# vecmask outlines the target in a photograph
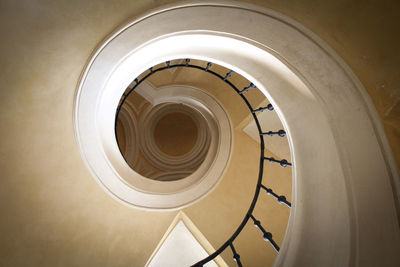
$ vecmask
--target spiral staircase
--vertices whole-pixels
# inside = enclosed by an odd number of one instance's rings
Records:
[[[386,208],[396,206],[397,195],[390,188],[397,188],[398,184],[385,156],[378,159],[376,154],[385,155],[382,136],[361,85],[341,59],[324,43],[297,23],[274,12],[236,3],[219,3],[209,4],[195,2],[179,5],[174,5],[150,12],[118,29],[98,48],[89,62],[80,83],[76,100],[75,127],[81,152],[87,165],[105,190],[121,203],[138,209],[163,211],[201,207],[207,226],[214,228],[215,224],[209,221],[212,208],[218,207],[219,235],[227,231],[231,232],[215,241],[210,233],[203,233],[212,244],[220,244],[203,259],[191,259],[183,263],[180,256],[172,264],[202,266],[219,257],[232,266],[226,253],[230,247],[230,261],[234,260],[238,266],[267,264],[286,265],[346,265],[378,258],[368,252],[372,243],[362,241],[363,237],[375,231],[371,223],[376,221],[375,213],[383,210],[375,201],[375,212],[365,214],[365,206],[371,207],[369,197],[365,194],[367,186],[382,198],[381,204]],[[182,129],[197,128],[194,135],[193,142],[172,145],[169,151],[165,149],[177,133],[170,134],[168,128],[175,130],[174,121],[186,116],[186,124]],[[143,99],[153,103],[145,114],[138,117],[134,128],[135,119],[128,115],[130,99],[136,88]],[[284,191],[279,188],[280,183],[291,178],[276,179],[277,171],[265,174],[265,163],[293,170],[293,200],[287,183]],[[232,176],[236,176],[239,191],[249,184],[250,179],[256,179],[250,203],[246,204],[246,198],[239,198],[223,187],[223,181],[233,186]],[[280,211],[278,216],[268,210],[260,211],[260,191],[265,191],[282,208],[291,208],[290,216],[281,220],[289,211]],[[269,249],[279,253],[276,259],[269,253],[260,251],[260,245],[252,238],[246,238],[247,228],[251,223],[257,228],[263,240],[270,244]],[[387,244],[392,232],[398,233],[394,210],[388,211],[387,232],[383,235],[376,232],[376,238]],[[250,143],[239,155],[235,155],[244,134],[252,143],[256,142],[246,131],[258,137],[259,154],[252,159]],[[249,206],[235,216],[243,218],[229,227],[232,221],[223,221],[222,210],[236,205]],[[279,156],[265,144],[287,137],[288,149],[278,149],[291,156],[288,160]],[[135,140],[143,170],[134,170],[137,162],[129,160],[129,140]],[[282,124],[274,129],[260,122],[274,120],[258,114],[275,112]],[[211,202],[206,209],[203,205],[220,189],[220,200]],[[394,246],[384,247],[378,254],[386,253],[393,256]],[[382,186],[382,174],[392,185]],[[228,94],[218,82],[222,82],[231,90]],[[266,183],[270,181],[280,181],[275,188]],[[235,171],[231,174],[231,168],[240,168],[246,171]],[[252,174],[248,166],[257,166]],[[376,135],[364,135],[372,130]],[[197,226],[198,221],[188,214]],[[186,148],[186,153],[178,152],[182,148]],[[254,122],[243,122],[248,117]],[[364,165],[368,161],[375,165]],[[175,118],[168,123],[167,118]]]
[[[398,266],[400,245],[399,212],[398,140],[397,47],[397,17],[395,3],[327,1],[320,5],[312,1],[176,1],[172,0],[112,1],[4,1],[0,4],[2,41],[1,112],[1,188],[0,266],[349,266]]]

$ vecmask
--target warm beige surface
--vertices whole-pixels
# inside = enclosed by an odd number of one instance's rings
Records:
[[[161,153],[174,157],[183,157],[190,152],[192,153],[198,139],[198,127],[191,114],[184,110],[176,111],[184,107],[179,104],[170,103],[166,105],[168,111],[164,110],[156,112],[158,116],[148,115],[158,106],[154,106],[144,98],[136,91],[131,93],[123,105],[117,121],[117,129],[116,133],[120,150],[125,160],[132,169],[146,178],[158,180],[178,180],[186,177],[197,169],[205,159],[198,157],[204,154],[196,154],[199,160],[196,164],[188,166],[183,166],[174,165],[173,170],[163,167],[162,163],[155,164],[154,161],[149,160],[150,155],[144,150],[145,145],[137,143],[143,140],[147,137],[152,140]],[[133,116],[132,123],[136,125],[137,133],[135,130],[129,131],[129,126],[124,124],[125,120],[121,119],[124,116]],[[142,129],[137,129],[141,127],[150,127],[149,133]],[[155,126],[147,126],[153,122]],[[130,92],[129,87],[125,93]],[[131,143],[127,142],[130,138]]]
[[[151,178],[160,173],[160,170],[156,168],[150,163],[146,159],[140,149],[135,150],[131,148],[135,152],[137,152],[137,156],[129,159],[128,153],[129,149],[126,146],[126,142],[127,130],[124,126],[120,119],[118,119],[117,122],[116,134],[120,150],[125,160],[131,168],[137,172],[145,177]],[[141,96],[140,94],[132,93],[127,100],[130,104],[135,107],[133,110],[133,114],[135,117],[136,123],[140,118],[152,105]],[[138,137],[133,140],[137,141]],[[133,138],[130,135],[129,138]]]
[[[197,138],[197,128],[193,119],[189,116],[181,112],[172,112],[162,117],[157,123],[154,130],[154,139],[156,144],[161,151],[171,156],[179,156],[183,155],[187,153],[192,149],[196,142]]]
[[[74,137],[72,118],[73,98],[80,73],[94,48],[115,28],[128,19],[156,6],[174,1],[28,1],[3,0],[0,4],[1,53],[0,100],[1,139],[0,152],[1,183],[0,190],[0,209],[2,216],[0,224],[0,266],[143,266],[177,212],[157,213],[138,211],[122,206],[102,191],[83,164]],[[298,21],[313,31],[332,46],[350,66],[368,91],[382,119],[398,164],[400,160],[399,137],[399,90],[400,86],[399,63],[398,6],[396,1],[293,1],[255,1],[249,1],[278,11]],[[185,211],[215,248],[231,234],[249,205],[255,182],[254,173],[258,168],[254,153],[247,154],[255,143],[235,130],[235,145],[232,166],[220,186],[207,198]],[[260,239],[255,239],[257,249],[251,251],[246,240],[239,240],[238,247],[243,255],[263,255],[267,262],[271,262],[272,249]],[[269,204],[266,196],[262,208],[255,211],[261,214],[268,214],[270,219],[288,215],[284,206]],[[283,177],[288,171],[271,166],[266,169],[272,178],[267,181],[274,183],[273,177]],[[284,233],[269,221],[262,222],[270,226],[279,244]],[[246,226],[249,235],[260,236],[255,228]],[[243,201],[234,203],[226,195]],[[287,185],[279,191],[287,193]],[[241,119],[233,116],[236,123]],[[247,172],[249,176],[238,175]],[[227,257],[232,257],[228,250]],[[230,223],[222,224],[223,220]]]

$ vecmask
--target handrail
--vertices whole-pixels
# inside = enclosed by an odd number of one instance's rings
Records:
[[[272,157],[265,157],[264,152],[265,149],[264,136],[271,136],[275,135],[283,138],[287,133],[283,130],[264,132],[258,119],[256,114],[267,110],[272,112],[274,108],[271,103],[264,107],[254,109],[244,94],[252,89],[257,87],[252,83],[248,86],[240,90],[228,79],[235,73],[232,69],[224,75],[219,74],[211,69],[212,63],[208,62],[206,67],[190,64],[191,59],[185,59],[185,64],[171,64],[171,61],[166,61],[165,66],[161,66],[155,69],[151,67],[146,75],[139,79],[135,79],[135,85],[125,94],[123,94],[122,99],[117,107],[115,121],[115,136],[117,136],[117,121],[122,106],[131,93],[144,81],[151,76],[156,73],[167,69],[179,67],[198,69],[209,73],[217,77],[229,85],[240,96],[247,106],[255,121],[259,133],[260,143],[260,156],[258,180],[253,199],[248,210],[239,226],[229,239],[223,244],[212,254],[200,261],[192,265],[192,267],[199,267],[209,262],[222,253],[228,246],[232,249],[233,257],[239,267],[241,267],[240,255],[237,252],[233,244],[236,238],[241,232],[246,224],[251,219],[256,227],[262,232],[264,240],[270,243],[278,253],[280,249],[278,245],[273,239],[271,233],[266,230],[261,224],[261,222],[254,217],[253,212],[261,189],[265,190],[267,194],[277,199],[280,204],[282,203],[291,209],[291,203],[287,201],[285,196],[276,194],[273,190],[267,187],[262,184],[264,165],[265,161],[274,163],[278,163],[282,167],[291,167],[292,163],[288,162],[286,159],[278,160]]]

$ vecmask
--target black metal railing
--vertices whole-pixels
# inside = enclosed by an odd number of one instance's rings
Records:
[[[233,254],[233,258],[239,267],[243,266],[242,265],[240,257],[234,246],[234,241],[241,232],[249,220],[251,219],[256,227],[261,231],[264,240],[271,244],[271,246],[279,253],[280,248],[273,238],[272,234],[269,232],[262,226],[260,221],[255,218],[253,212],[261,189],[265,190],[267,194],[275,198],[279,204],[284,204],[291,209],[291,203],[287,200],[285,196],[276,194],[272,189],[263,185],[264,162],[276,163],[283,167],[291,167],[292,163],[288,162],[286,159],[278,160],[272,157],[266,157],[264,154],[265,147],[264,136],[277,136],[282,137],[286,136],[286,132],[284,130],[280,130],[264,132],[256,114],[265,111],[272,111],[275,109],[271,103],[266,106],[254,109],[246,97],[245,93],[257,87],[252,83],[248,86],[240,90],[228,79],[234,74],[234,70],[229,70],[226,74],[222,75],[211,69],[213,64],[209,61],[205,67],[193,64],[191,64],[191,59],[184,59],[185,63],[171,64],[171,61],[166,61],[165,64],[156,68],[151,67],[143,77],[134,79],[135,83],[131,89],[126,93],[124,93],[118,106],[116,111],[115,130],[116,131],[117,120],[122,106],[131,93],[144,81],[155,73],[171,68],[176,68],[180,67],[198,69],[206,72],[217,77],[229,85],[242,99],[247,106],[255,122],[259,133],[260,143],[260,150],[259,171],[257,183],[253,199],[248,210],[239,226],[229,239],[223,244],[213,253],[204,259],[192,265],[192,267],[199,267],[211,261],[221,254],[229,246]]]

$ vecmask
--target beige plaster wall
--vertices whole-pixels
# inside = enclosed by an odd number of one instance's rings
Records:
[[[270,8],[287,16],[299,22],[312,31],[331,46],[345,61],[363,84],[371,98],[378,112],[383,124],[399,169],[400,163],[400,55],[399,51],[400,41],[398,15],[400,8],[400,2],[393,0],[350,0],[303,0],[299,1],[293,0],[280,1],[268,0],[245,0],[247,2]]]
[[[1,71],[0,76],[0,168],[1,172],[0,189],[0,265],[5,266],[143,266],[177,212],[155,213],[134,210],[121,205],[108,196],[97,184],[81,160],[74,137],[72,118],[74,93],[80,73],[94,48],[115,28],[128,19],[156,6],[174,1],[127,0],[113,1],[55,1],[23,0],[19,1],[3,0],[0,4],[0,30],[2,37],[0,48]],[[398,163],[400,159],[399,142],[399,57],[400,59],[396,1],[255,1],[249,1],[275,10],[293,18],[309,28],[326,41],[344,58],[367,89],[382,119]],[[240,137],[243,133],[235,131],[235,149],[232,161],[236,163],[249,160],[249,164],[237,164],[237,169],[228,169],[227,176],[215,192],[198,204],[184,210],[215,247],[222,243],[240,221],[250,201],[255,183],[254,176],[247,178],[240,174],[244,172],[251,173],[258,169],[251,160],[252,156],[240,158],[252,145],[252,140]],[[250,250],[249,241],[239,241],[238,246],[242,255],[260,255],[267,262],[272,262],[272,254],[262,241],[257,241],[257,250]],[[286,207],[272,204],[265,207],[259,214],[282,216],[289,215],[277,211]],[[271,229],[280,244],[283,233],[281,229]],[[283,177],[282,169],[270,170],[271,176]],[[251,226],[248,236],[260,234]],[[242,200],[235,204],[227,196]],[[249,266],[256,266],[255,261]]]

